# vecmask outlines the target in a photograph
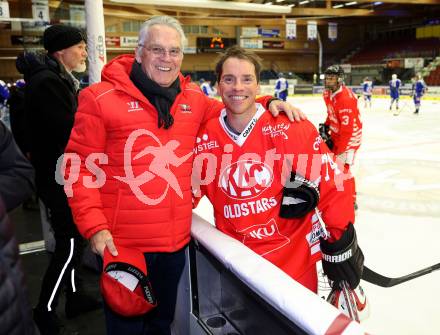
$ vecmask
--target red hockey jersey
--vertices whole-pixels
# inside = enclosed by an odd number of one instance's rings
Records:
[[[283,188],[293,170],[319,185],[320,197],[318,208],[333,238],[338,239],[349,222],[355,222],[351,194],[343,190],[341,169],[334,161],[331,154],[314,127],[309,121],[291,123],[285,116],[273,117],[261,105],[257,104],[257,112],[240,135],[233,134],[225,122],[226,111],[224,109],[219,118],[210,120],[201,128],[197,140],[193,170],[193,188],[196,201],[204,194],[209,198],[214,208],[215,224],[218,229],[241,242],[276,265],[296,280],[320,259],[319,238],[322,232],[316,213],[313,211],[301,218],[291,219],[280,218],[279,214],[283,195]]]
[[[325,124],[329,125],[331,138],[334,144],[332,151],[337,155],[351,152],[348,156],[353,156],[357,149],[360,147],[362,134],[362,124],[359,111],[357,105],[357,98],[351,90],[342,84],[336,92],[332,93],[328,90],[324,91],[323,96],[327,109],[327,118]],[[352,164],[352,162],[347,162],[348,164]]]

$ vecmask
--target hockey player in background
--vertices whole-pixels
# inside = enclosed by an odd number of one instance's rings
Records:
[[[362,134],[362,124],[359,111],[357,105],[357,99],[354,93],[344,85],[344,71],[340,65],[332,65],[325,70],[324,75],[324,82],[325,88],[323,96],[327,109],[327,118],[325,123],[319,125],[319,131],[329,148],[340,160],[344,166],[344,173],[352,172],[350,168],[354,163],[356,153],[361,144]],[[355,179],[351,177],[348,181],[353,195],[353,203],[356,210],[357,208],[355,183]]]
[[[373,87],[373,82],[367,77],[366,77],[363,82],[362,85],[362,91],[364,102],[364,108],[368,108],[367,107],[371,109],[372,105],[372,100],[371,102]]]
[[[286,101],[288,94],[288,87],[289,87],[287,79],[285,78],[284,77],[282,73],[280,73],[275,85],[275,97],[281,100]]]
[[[396,74],[392,74],[392,78],[389,82],[390,95],[391,99],[390,106],[389,110],[391,111],[392,109],[393,103],[396,102],[396,115],[398,114],[399,106],[398,107],[400,93],[400,89],[402,84],[400,79],[398,79]]]
[[[423,96],[427,89],[427,87],[421,75],[417,74],[414,81],[412,89],[413,101],[414,101],[415,109],[414,114],[418,114],[419,112],[421,101],[422,96]]]
[[[200,87],[204,94],[207,96],[212,98],[216,96],[217,93],[215,89],[211,86],[211,82],[210,80],[206,80],[202,78],[200,80]]]
[[[205,194],[214,206],[215,226],[224,233],[241,242],[258,254],[271,262],[304,286],[317,293],[317,278],[316,263],[322,256],[324,272],[333,281],[335,292],[341,292],[340,285],[344,283],[347,295],[356,295],[363,268],[363,254],[357,243],[353,224],[354,216],[351,191],[343,187],[345,182],[339,167],[332,159],[332,155],[313,125],[308,121],[292,124],[283,116],[274,119],[261,104],[254,102],[259,89],[261,63],[258,55],[235,46],[228,49],[220,58],[216,66],[219,85],[218,90],[225,106],[218,118],[211,119],[200,129],[196,143],[193,170],[193,192],[196,203]],[[342,261],[335,261],[334,255],[351,255]],[[365,296],[357,296],[361,301],[365,303]],[[321,223],[322,219],[326,224],[327,231]]]

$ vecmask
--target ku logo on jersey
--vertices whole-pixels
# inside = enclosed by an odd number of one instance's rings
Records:
[[[286,236],[280,233],[278,226],[275,219],[271,218],[267,223],[258,225],[253,225],[238,232],[243,235],[242,243],[249,247],[253,244],[258,244],[258,247],[254,249],[262,256],[266,255],[281,248],[290,243],[290,239]]]
[[[258,196],[268,188],[273,183],[273,172],[267,164],[261,162],[249,160],[244,160],[235,162],[224,169],[220,177],[219,182],[221,189],[228,197],[239,200],[251,199]]]

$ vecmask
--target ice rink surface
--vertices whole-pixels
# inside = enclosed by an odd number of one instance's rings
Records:
[[[373,98],[372,109],[363,109],[363,99],[359,100],[363,124],[363,141],[357,156],[355,173],[357,188],[359,209],[356,214],[356,226],[359,244],[364,252],[366,265],[371,269],[388,277],[399,277],[440,262],[440,100],[423,99],[419,115],[413,115],[413,102],[407,98],[400,101],[400,114],[396,115],[389,111],[389,99]],[[370,334],[427,335],[440,334],[440,271],[438,271],[390,288],[383,288],[361,281],[370,303],[370,317],[361,323]],[[327,117],[322,97],[289,97],[289,102],[303,110],[315,127]],[[208,218],[209,214],[205,212],[203,216]]]

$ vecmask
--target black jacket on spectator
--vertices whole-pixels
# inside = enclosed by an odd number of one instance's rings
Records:
[[[19,256],[18,248],[11,224],[7,216],[7,211],[11,210],[25,200],[32,194],[34,173],[30,164],[24,157],[19,150],[13,139],[12,135],[0,121],[0,335],[22,335],[35,334],[35,328],[32,318],[31,306],[29,301],[23,273]]]
[[[37,194],[44,204],[48,214],[49,222],[54,232],[55,244],[55,249],[42,280],[40,295],[34,310],[34,318],[41,332],[46,331],[56,331],[57,326],[56,315],[59,295],[63,288],[66,289],[66,302],[65,306],[66,314],[77,315],[84,311],[88,311],[98,307],[98,303],[84,293],[79,281],[75,284],[80,264],[85,241],[80,235],[74,222],[63,186],[57,183],[55,174],[57,161],[64,152],[73,126],[75,113],[77,108],[77,91],[79,83],[54,56],[46,54],[25,53],[17,57],[16,66],[19,71],[24,74],[25,86],[25,118],[28,131],[30,159],[35,169]]]
[[[49,55],[32,53],[24,53],[17,58],[16,64],[17,68],[23,75],[26,83],[25,90],[25,110],[30,152],[31,161],[35,168],[37,188],[43,184],[45,188],[55,185],[55,173],[57,160],[62,155],[67,144],[74,121],[74,117],[77,107],[77,86],[73,78],[57,60]]]

